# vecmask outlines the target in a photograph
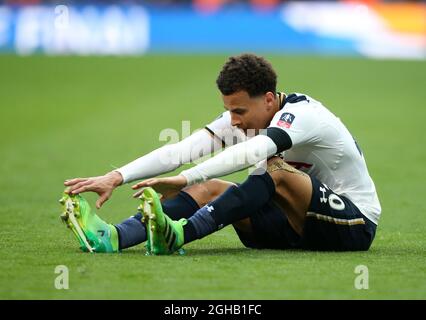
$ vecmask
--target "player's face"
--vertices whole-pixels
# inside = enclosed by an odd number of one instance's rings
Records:
[[[239,91],[229,95],[222,95],[225,108],[229,111],[231,115],[232,125],[238,127],[246,132],[250,129],[256,129],[256,135],[258,130],[266,128],[269,124],[277,110],[275,111],[277,100],[274,93],[270,92],[257,97],[250,97],[246,91]]]

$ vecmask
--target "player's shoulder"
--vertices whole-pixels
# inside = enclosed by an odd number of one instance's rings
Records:
[[[307,94],[295,92],[296,93],[291,93],[285,96],[284,102],[283,106],[296,104],[297,103],[309,103],[312,98],[307,95]]]
[[[275,115],[275,117],[280,117],[289,115],[293,116],[297,114],[304,115],[304,114],[308,115],[313,112],[310,109],[318,104],[316,100],[309,96],[305,94],[301,93],[292,93],[285,96],[285,98],[282,103],[280,108]]]
[[[285,95],[284,101],[282,102],[280,110],[276,112],[270,124],[271,127],[275,126],[287,128],[288,129],[295,126],[299,128],[306,126],[311,127],[313,123],[317,121],[318,117],[318,107],[321,108],[321,104],[310,96],[306,94],[302,93],[292,93]]]
[[[311,107],[318,106],[316,105],[321,105],[321,103],[307,94],[301,93],[295,92],[297,93],[291,93],[287,95],[286,96],[283,102],[281,110],[286,109],[291,109],[295,108],[304,110],[305,109]]]

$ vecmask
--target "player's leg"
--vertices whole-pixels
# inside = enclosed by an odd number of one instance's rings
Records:
[[[213,179],[203,183],[197,184],[184,189],[185,192],[198,204],[198,208],[189,215],[192,216],[197,210],[216,199],[226,191],[229,187],[233,186],[237,186],[237,184],[223,180],[219,179]],[[233,225],[237,233],[242,236],[242,233],[244,233],[246,237],[250,237],[252,232],[251,222],[250,218],[246,218],[239,221],[234,222]],[[163,202],[163,210],[171,219],[176,220],[183,218],[190,218],[182,215],[177,218],[175,218],[169,214],[169,212]]]
[[[80,195],[76,195],[72,196],[65,193],[60,201],[63,206],[63,211],[61,218],[72,231],[79,243],[82,251],[89,252],[105,252],[112,253],[141,243],[146,240],[146,234],[145,227],[141,221],[142,215],[139,213],[132,217],[115,226],[106,222],[90,209],[88,202]],[[164,202],[164,207],[171,215],[174,219],[178,219],[182,217],[188,217],[199,208],[196,202],[186,193],[182,192],[175,199],[171,199]]]
[[[281,214],[279,208],[272,203],[268,203],[258,211],[249,217],[232,223],[234,228],[242,243],[247,247],[256,248],[273,247],[278,246],[281,248],[294,248],[299,238],[289,224],[286,217]],[[237,186],[237,184],[219,179],[214,179],[183,189],[199,206],[195,211],[191,212],[190,217],[200,208],[213,201],[225,192],[230,186]],[[183,215],[172,217],[163,202],[163,211],[173,220],[178,220],[181,218],[190,218]],[[281,243],[277,243],[276,239],[283,237],[283,230],[285,230],[285,241],[281,241]],[[254,239],[255,236],[252,224],[255,224],[255,229],[258,239]]]
[[[219,179],[214,179],[198,184],[193,185],[182,190],[186,193],[197,203],[199,208],[204,206],[217,198],[222,194],[230,187],[236,185],[236,184],[226,181]],[[169,213],[164,210],[169,216]]]
[[[273,182],[275,187],[275,193],[271,200],[257,211],[252,213],[250,217],[233,224],[234,227],[241,241],[246,247],[260,249],[268,248],[271,249],[292,249],[300,247],[302,231],[306,213],[306,210],[309,205],[312,187],[309,176],[300,171],[295,169],[286,163],[280,157],[273,157],[268,162],[267,171]],[[250,196],[256,196],[253,192]]]
[[[257,211],[251,214],[249,218],[243,220],[245,224],[243,227],[241,221],[237,223],[233,223],[233,226],[240,240],[245,247],[255,249],[298,249],[301,245],[301,236],[296,233],[290,224],[288,219],[281,208],[273,201],[270,201]]]
[[[259,176],[254,175],[247,180],[242,186],[238,187],[231,183],[216,179],[185,189],[186,194],[200,206],[210,203],[220,195],[227,191],[225,199],[214,204],[217,209],[215,213],[215,219],[210,218],[208,213],[211,206],[207,206],[199,210],[197,217],[191,219],[186,230],[186,242],[192,241],[231,223],[239,230],[247,235],[251,233],[251,226],[250,221],[246,218],[266,205],[274,191],[274,183],[271,178],[264,174]],[[188,218],[194,211],[189,208],[185,211],[191,213],[187,216],[181,215],[172,215],[164,202],[162,209],[160,204],[155,210],[168,214],[172,221],[181,218]],[[139,232],[139,242],[146,240],[146,233]],[[140,228],[139,219],[137,219],[138,228]],[[135,219],[131,223],[136,224]],[[263,189],[259,184],[263,184]],[[279,221],[271,219],[275,222]],[[286,225],[289,223],[284,221]],[[276,209],[271,210],[276,212]],[[261,215],[266,217],[266,214]]]
[[[142,243],[147,240],[147,236],[145,226],[142,222],[142,216],[141,212],[139,212],[120,223],[115,225],[117,229],[119,237],[119,244],[120,250],[126,249]],[[200,208],[197,203],[187,192],[181,192],[174,198],[165,200],[162,204],[165,212],[173,219],[177,220],[181,218],[188,218]]]
[[[182,219],[178,221],[174,221],[167,216],[162,209],[161,204],[157,196],[153,190],[146,189],[144,203],[144,217],[149,230],[148,239],[154,254],[168,254],[174,252],[184,244],[201,238],[218,230],[227,225],[237,222],[246,218],[264,206],[271,199],[275,192],[274,182],[266,172],[262,174],[252,175],[243,183],[239,186],[232,185],[222,194],[215,200],[202,207],[192,216],[188,220]]]
[[[157,219],[161,222],[158,229],[154,230],[157,222],[153,221],[153,239],[161,239],[160,243],[164,245],[157,253],[161,254],[173,252],[184,244],[201,238],[218,230],[225,226],[250,217],[261,209],[273,198],[281,209],[280,213],[286,216],[291,230],[297,235],[303,237],[304,247],[308,249],[333,250],[366,250],[374,237],[375,225],[367,220],[348,199],[344,199],[345,210],[338,210],[328,200],[328,208],[320,205],[325,203],[319,193],[326,186],[320,184],[317,180],[291,167],[279,158],[272,158],[268,163],[268,172],[250,176],[240,187],[230,186],[220,197],[203,207],[187,220],[173,221],[162,212],[161,205],[153,209],[154,213],[148,221]],[[350,227],[355,223],[362,221],[358,227]],[[329,223],[324,226],[320,221],[325,219]],[[338,196],[334,194],[331,198],[336,200]],[[318,247],[318,244],[329,244]],[[345,227],[340,227],[343,223]],[[335,225],[331,229],[330,225]]]
[[[162,210],[173,220],[178,220],[182,218],[188,219],[190,217],[201,207],[215,199],[233,184],[219,179],[213,179],[209,181],[191,186],[186,188],[174,198],[166,200],[162,202]],[[114,226],[118,229],[120,251],[121,250],[137,245],[146,241],[147,237],[145,226],[142,222],[142,213],[137,213],[137,214]]]
[[[267,171],[274,182],[275,188],[275,194],[273,199],[287,216],[289,223],[296,232],[297,234],[302,235],[307,212],[311,201],[312,193],[312,187],[311,178],[306,174],[294,168],[278,157],[274,157],[268,160]]]
[[[164,202],[162,203],[163,207],[163,211],[173,220],[177,220],[181,218],[188,218],[194,214],[197,210],[216,199],[226,191],[229,187],[233,186],[237,186],[237,184],[223,180],[219,179],[213,179],[208,181],[188,187],[182,190],[186,192],[186,194],[190,196],[192,200],[196,202],[199,207],[194,211],[187,217],[183,215],[171,215],[167,207],[165,207]],[[250,217],[234,222],[233,225],[236,230],[237,230],[248,234],[252,232],[252,223]]]
[[[146,241],[146,232],[144,224],[141,222],[142,216],[140,212],[135,215],[114,226],[104,221],[91,210],[89,204],[81,195],[71,196],[65,193],[61,201],[63,209],[62,219],[71,230],[77,239],[82,250],[88,252],[116,252],[137,245]],[[165,212],[173,219],[188,218],[201,207],[200,205],[218,196],[223,189],[228,187],[227,182],[218,180],[212,181],[206,183],[192,186],[179,193],[175,198],[166,200],[162,204]]]
[[[349,199],[344,196],[336,194],[327,186],[314,177],[311,177],[313,189],[312,200],[306,216],[303,232],[301,246],[306,249],[312,250],[333,251],[353,251],[368,250],[375,236],[376,230],[376,225],[365,216],[361,212],[355,204]]]
[[[376,228],[375,224],[365,217],[356,206],[347,198],[337,194],[314,177],[309,176],[293,168],[279,158],[272,158],[268,163],[268,172],[274,181],[276,193],[274,197],[275,202],[281,207],[293,229],[301,236],[300,246],[306,249],[315,250],[349,251],[360,250],[368,250],[374,237]]]
[[[119,251],[118,240],[118,235],[115,227],[112,225],[105,222],[92,212],[88,203],[81,195],[69,195],[65,193],[60,201],[63,207],[62,219],[71,230],[79,242],[81,250],[88,252],[97,252],[110,253]]]

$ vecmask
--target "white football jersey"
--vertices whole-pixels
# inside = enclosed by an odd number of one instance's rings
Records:
[[[381,208],[374,183],[369,174],[362,152],[353,137],[343,123],[321,103],[306,95],[295,94],[304,99],[293,99],[293,102],[286,102],[282,109],[275,114],[269,126],[283,130],[288,134],[292,142],[292,147],[281,153],[286,162],[298,169],[315,177],[330,188],[336,193],[344,196],[350,199],[368,219],[377,224],[381,213]],[[244,135],[243,131],[231,126],[231,117],[228,110],[205,128],[224,141],[226,145],[242,142],[248,138]]]

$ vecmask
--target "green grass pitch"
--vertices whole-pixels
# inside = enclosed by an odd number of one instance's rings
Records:
[[[138,299],[426,299],[426,207],[425,203],[426,155],[424,125],[426,117],[426,63],[422,61],[381,61],[352,58],[268,56],[279,75],[279,89],[288,92],[304,92],[321,101],[340,117],[358,140],[365,154],[370,172],[376,184],[383,210],[376,238],[369,252],[348,253],[259,250],[244,249],[231,227],[186,246],[187,254],[183,256],[145,256],[142,245],[114,255],[86,254],[79,251],[75,240],[59,219],[60,207],[57,201],[63,190],[63,180],[67,178],[102,174],[160,146],[159,133],[163,128],[181,129],[181,120],[191,120],[191,131],[200,128],[223,111],[223,105],[215,85],[216,76],[225,60],[226,56],[152,56],[121,58],[105,57],[28,57],[0,56],[0,258],[0,299],[86,299],[103,298]],[[111,200],[98,212],[107,221],[117,223],[135,213],[138,202],[131,197],[130,185],[116,190]],[[54,285],[56,265],[66,265],[69,269],[69,290],[57,290]],[[357,290],[354,285],[356,265],[367,265],[369,273],[369,290]],[[240,173],[228,178],[241,182],[246,173]],[[93,208],[96,195],[86,195]]]

